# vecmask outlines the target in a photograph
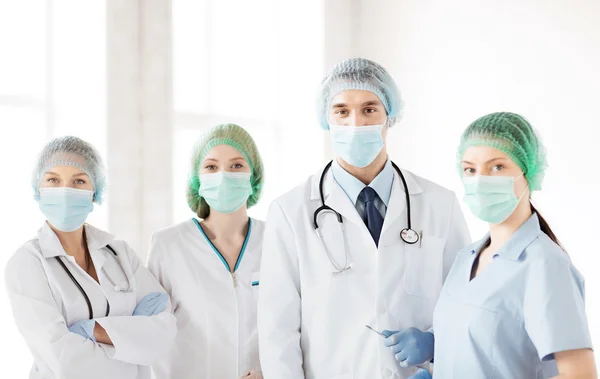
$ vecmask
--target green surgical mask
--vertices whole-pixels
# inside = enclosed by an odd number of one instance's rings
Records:
[[[464,200],[467,204],[474,215],[484,221],[493,224],[499,224],[506,220],[514,211],[528,188],[526,188],[518,199],[514,192],[514,184],[522,175],[516,178],[509,176],[477,176],[463,177],[463,182],[465,193]]]
[[[239,209],[245,204],[252,193],[252,189],[250,181],[251,173],[218,171],[217,173],[203,174],[200,175],[200,185],[198,193],[205,200],[212,210],[221,213],[231,213]]]

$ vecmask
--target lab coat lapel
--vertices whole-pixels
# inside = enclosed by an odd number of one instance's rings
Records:
[[[381,234],[383,235],[401,216],[405,218],[406,210],[407,207],[405,197],[405,193],[401,181],[396,172],[395,171],[389,203],[384,220]]]
[[[326,199],[325,203],[343,216],[347,220],[358,225],[362,226],[367,230],[365,225],[358,213],[354,204],[350,200],[347,195],[334,179],[332,174],[329,174],[328,181],[330,181],[329,186],[330,192]]]
[[[408,227],[406,216],[407,208],[405,191],[407,190],[410,196],[411,206],[411,217],[414,218],[417,211],[415,204],[415,195],[420,195],[423,191],[411,173],[405,170],[401,170],[405,179],[407,188],[404,188],[401,179],[396,171],[394,173],[394,178],[392,190],[382,229],[382,235],[388,229],[393,226],[396,222],[400,222],[402,226],[400,229]],[[404,218],[404,220],[399,220],[399,218]]]
[[[325,177],[323,189],[325,200],[325,204],[332,208],[343,216],[343,223],[349,223],[356,224],[362,234],[361,237],[370,240],[374,246],[374,242],[364,222],[358,213],[355,206],[344,191],[335,180],[331,171],[329,169]],[[315,201],[319,201],[320,208],[319,181],[322,174],[321,172],[313,177],[310,199]],[[329,212],[323,211],[318,219],[319,225],[323,224],[322,217]]]
[[[110,233],[105,232],[90,225],[86,224],[85,229],[88,247],[91,256],[94,263],[95,269],[98,273],[102,270],[107,258],[107,254],[113,254],[105,247],[115,239]]]

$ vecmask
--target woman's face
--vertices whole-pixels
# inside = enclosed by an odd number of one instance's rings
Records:
[[[462,176],[465,177],[481,175],[482,176],[509,176],[516,179],[514,190],[517,197],[521,196],[527,188],[527,182],[520,167],[507,155],[501,151],[495,148],[487,146],[472,146],[467,148],[463,155],[461,164],[462,168]]]
[[[92,182],[87,174],[81,170],[72,166],[59,165],[51,168],[47,171],[44,174],[39,185],[40,188],[50,188],[67,187],[84,190],[94,190]]]
[[[220,171],[235,172],[251,172],[250,166],[241,153],[236,149],[231,146],[222,144],[224,145],[218,145],[212,148],[201,163],[199,171],[200,174],[206,174],[215,173]]]

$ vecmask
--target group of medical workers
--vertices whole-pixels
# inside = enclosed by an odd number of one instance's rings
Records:
[[[597,377],[584,303],[584,282],[562,245],[530,200],[533,191],[540,190],[547,162],[544,147],[528,121],[518,114],[503,112],[488,114],[472,122],[463,133],[457,148],[456,166],[464,187],[464,202],[475,216],[489,224],[489,234],[472,244],[457,196],[451,191],[399,167],[388,156],[385,137],[402,115],[403,105],[396,83],[384,68],[369,60],[357,58],[339,62],[322,81],[318,111],[320,126],[330,133],[335,159],[271,204],[266,223],[249,217],[247,210],[258,202],[264,185],[264,166],[252,137],[240,125],[218,125],[199,139],[192,153],[186,201],[197,217],[153,233],[147,265],[142,264],[127,243],[86,223],[87,216],[102,202],[107,176],[101,157],[91,144],[72,136],[53,139],[42,150],[33,173],[32,191],[46,220],[35,237],[19,248],[6,265],[5,279],[15,321],[34,358],[29,378],[44,379],[193,379],[364,379],[383,378],[490,379],[579,379]]]

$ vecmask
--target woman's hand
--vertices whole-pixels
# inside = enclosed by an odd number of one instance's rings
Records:
[[[97,323],[93,320],[81,320],[68,327],[69,331],[72,333],[78,334],[85,338],[92,340],[94,342],[96,342],[95,333],[95,326]]]
[[[105,330],[100,324],[96,323],[95,322],[94,332],[93,332],[95,339],[98,343],[101,343],[109,345],[113,345],[112,341]]]
[[[169,301],[169,297],[167,293],[153,292],[145,296],[136,307],[133,312],[133,316],[151,316],[156,315],[162,312],[165,308]]]

